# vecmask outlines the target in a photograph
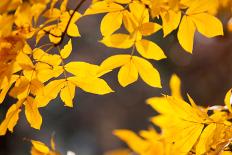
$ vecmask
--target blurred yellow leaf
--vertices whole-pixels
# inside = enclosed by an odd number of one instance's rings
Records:
[[[231,94],[232,89],[230,89],[226,94],[224,101],[225,104],[230,112],[232,112],[231,103],[232,105],[232,92]]]

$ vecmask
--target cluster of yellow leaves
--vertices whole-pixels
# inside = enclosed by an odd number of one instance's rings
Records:
[[[75,10],[66,10],[67,0],[63,1],[59,6],[59,8],[55,8],[55,5],[59,4],[57,0],[19,1],[10,1],[0,2],[0,61],[0,102],[2,104],[7,95],[17,99],[16,103],[12,104],[8,110],[4,119],[0,125],[0,135],[5,135],[8,130],[12,132],[19,118],[20,113],[24,107],[25,111],[25,115],[31,127],[36,129],[40,129],[42,122],[42,117],[38,109],[45,106],[59,95],[65,106],[73,107],[73,99],[75,95],[75,89],[79,88],[87,92],[101,95],[109,93],[113,91],[104,80],[99,78],[109,71],[103,70],[100,71],[100,66],[91,64],[86,62],[75,61],[69,62],[67,60],[72,51],[72,40],[70,39],[65,45],[61,45],[65,35],[72,37],[76,37],[80,36],[76,22],[82,15]],[[49,39],[49,43],[38,46],[39,40],[47,36]],[[28,42],[34,41],[37,45],[31,46]],[[46,18],[45,22],[39,23],[40,18]],[[49,4],[50,8],[45,9]]]
[[[148,36],[149,36],[155,33],[161,29],[163,30],[163,36],[165,37],[173,31],[178,29],[178,34],[177,32],[178,39],[182,47],[188,52],[192,52],[194,36],[196,30],[205,36],[209,38],[220,35],[223,35],[223,28],[221,22],[217,18],[212,15],[212,10],[215,10],[220,0],[210,0],[212,1],[204,0],[130,0],[99,0],[93,2],[91,6],[86,10],[85,15],[102,13],[106,13],[101,22],[101,32],[103,36],[102,43],[109,47],[120,48],[124,49],[133,47],[135,46],[140,55],[146,58],[158,60],[166,57],[165,56],[162,50],[155,43],[142,38]],[[117,33],[122,24],[129,34]],[[156,18],[162,18],[162,26],[155,22],[154,22]]]
[[[232,115],[231,110],[232,98],[230,89],[226,95],[225,100],[226,106],[216,106],[204,108],[196,105],[192,98],[188,94],[189,104],[183,100],[180,91],[180,81],[176,75],[173,75],[170,82],[170,86],[172,91],[172,96],[154,97],[147,100],[147,103],[160,114],[151,118],[151,122],[155,125],[161,127],[161,132],[159,133],[151,127],[149,130],[141,130],[138,135],[129,130],[115,130],[114,134],[127,143],[133,152],[140,155],[182,155],[191,154],[201,155],[205,154],[210,155],[228,155],[232,154],[231,146],[232,144],[232,125],[230,121]],[[132,153],[127,150],[118,150],[118,152],[114,151],[109,153],[111,155],[128,155]]]
[[[211,13],[213,8],[215,10],[219,0],[214,0],[210,1],[206,0],[194,0],[190,1],[186,0],[94,0],[88,9],[85,11],[84,16],[103,13],[105,14],[101,22],[100,30],[103,37],[100,42],[109,47],[123,49],[131,49],[131,53],[127,55],[116,55],[108,58],[100,65],[104,69],[112,70],[121,66],[118,76],[119,83],[124,87],[134,82],[138,79],[138,74],[140,75],[144,82],[153,87],[161,87],[160,77],[159,72],[145,59],[160,60],[166,58],[166,57],[162,49],[154,42],[147,39],[147,37],[152,35],[163,29],[163,36],[165,37],[178,28],[177,36],[181,46],[188,52],[192,53],[193,48],[194,36],[196,31],[209,38],[220,35],[223,35],[223,27],[220,21]],[[142,57],[134,56],[136,50]],[[161,25],[156,22],[160,17],[162,21]]]
[[[101,76],[119,67],[118,82],[124,87],[136,81],[139,75],[144,82],[153,87],[161,87],[161,82],[159,73],[147,59],[158,60],[166,58],[162,49],[155,43],[145,38],[156,33],[162,29],[165,37],[173,31],[178,29],[178,39],[182,47],[188,52],[192,52],[194,36],[196,30],[208,37],[212,37],[223,34],[222,24],[211,12],[218,0],[213,0],[209,2],[208,0],[107,0],[94,0],[82,15],[78,10],[86,0],[79,1],[74,9],[67,9],[68,0],[5,0],[0,2],[0,103],[2,103],[7,95],[17,99],[16,103],[12,104],[8,110],[4,119],[0,125],[0,135],[5,135],[8,130],[12,132],[14,127],[17,123],[20,113],[24,107],[26,117],[31,127],[36,129],[40,129],[42,122],[42,116],[40,115],[39,108],[44,107],[52,100],[59,96],[66,106],[72,107],[76,88],[80,88],[86,92],[102,95],[113,91]],[[73,50],[71,37],[80,37],[80,35],[77,23],[79,19],[91,15],[101,13],[106,13],[101,23],[101,31],[103,38],[100,42],[109,47],[116,48],[127,49],[131,48],[131,53],[111,56],[102,62],[99,66],[85,62],[74,61],[68,62],[69,56]],[[162,19],[162,25],[154,22],[160,18]],[[135,56],[136,50],[142,56]]]

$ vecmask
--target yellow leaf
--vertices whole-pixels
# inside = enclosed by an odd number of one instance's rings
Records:
[[[189,94],[187,94],[188,99],[192,107],[195,112],[196,113],[203,119],[207,120],[209,116],[208,117],[207,111],[208,113],[207,109],[205,109],[196,105],[196,104]]]
[[[60,22],[58,27],[62,30],[63,33],[69,24],[74,24],[76,23],[71,23],[71,16],[73,12],[72,10],[68,11],[63,12],[59,18],[60,18],[61,22]]]
[[[45,32],[41,30],[41,31],[38,32],[35,39],[36,41],[36,46],[39,42],[46,34]]]
[[[84,15],[98,14],[100,13],[113,12],[123,10],[124,8],[120,5],[116,3],[109,3],[105,1],[101,1],[99,2],[94,3],[85,11]]]
[[[164,37],[165,37],[178,27],[179,24],[181,19],[181,13],[179,10],[178,12],[171,10],[166,11],[168,12],[161,13],[162,22]]]
[[[65,83],[65,79],[59,79],[61,80],[56,80],[52,81],[49,83],[44,87],[44,91],[39,92],[36,96],[35,101],[37,103],[38,107],[42,107],[46,106],[49,102],[50,101],[53,99],[55,99],[58,95],[61,89],[64,87]]]
[[[156,23],[149,22],[147,23],[142,24],[139,28],[139,30],[143,36],[148,36],[158,31],[162,28],[162,26]]]
[[[19,66],[25,70],[31,70],[35,67],[34,66],[29,56],[26,54],[22,52],[21,52],[17,55],[16,60]]]
[[[121,33],[117,34],[112,34],[111,36],[107,36],[103,38],[100,42],[109,47],[116,48],[126,49],[132,47],[133,43],[134,45],[134,40],[130,35],[124,34],[120,34]]]
[[[120,28],[122,23],[122,19],[123,17],[122,12],[110,12],[112,13],[107,13],[103,18],[101,22],[101,32],[103,36],[108,36],[110,35]]]
[[[138,136],[133,132],[129,130],[115,130],[114,132],[114,136],[115,135],[121,139],[122,140],[126,142],[130,148],[136,152],[136,153],[141,154],[149,147],[149,143]]]
[[[175,111],[175,112],[177,116],[182,118],[185,119],[191,120],[193,122],[202,122],[203,120],[203,118],[200,118],[202,117],[197,114],[199,113],[196,113],[194,109],[186,102],[179,98],[173,97],[171,97],[167,96],[167,100],[172,107],[172,110]]]
[[[55,78],[56,76],[56,78],[60,76],[60,73],[61,75],[64,71],[64,70],[63,66],[52,66],[53,68],[53,74]]]
[[[200,155],[204,154],[208,151],[209,151],[210,148],[212,143],[211,144],[214,134],[216,133],[214,133],[216,129],[216,124],[212,123],[213,124],[210,124],[205,128],[200,137],[199,141],[196,146],[196,155]]]
[[[195,0],[194,2],[193,0],[191,4],[190,2],[190,6],[189,8],[186,12],[186,14],[191,15],[202,13],[207,12],[213,8],[214,8],[214,6],[216,2],[216,0],[210,0],[212,1],[204,0]]]
[[[31,126],[32,127],[36,129],[40,129],[42,122],[42,118],[39,112],[36,102],[33,101],[35,100],[31,97],[27,97],[26,101],[24,102],[25,108],[25,114],[27,119]]]
[[[26,42],[23,48],[23,53],[28,54],[32,54],[32,50],[29,44]]]
[[[5,97],[7,94],[13,83],[17,80],[18,76],[16,75],[13,76],[12,75],[10,80],[9,82],[7,78],[2,79],[4,80],[3,81],[0,86],[0,104],[4,101]]]
[[[61,15],[61,10],[60,10],[57,8],[54,8],[46,10],[44,14],[43,15],[44,17],[52,19],[56,19],[60,17]]]
[[[16,18],[15,21],[16,25],[20,27],[21,26],[23,27],[25,25],[31,25],[32,23],[32,12],[31,7],[29,3],[24,3],[18,7],[15,13]]]
[[[12,26],[14,23],[14,19],[16,18],[12,15],[4,14],[2,15],[1,13],[0,18],[0,26],[1,24],[0,29],[1,30],[0,33],[1,38],[3,36],[8,36],[10,35],[12,30]]]
[[[74,74],[72,75],[81,76],[90,76],[97,77],[101,75],[97,73],[100,68],[99,66],[91,64],[84,62],[70,62],[64,66],[65,70],[68,72]]]
[[[30,82],[29,81],[26,77],[22,76],[21,77],[17,79],[15,84],[13,88],[11,89],[9,94],[10,96],[18,99],[21,100],[25,99],[28,95],[28,93],[30,90],[29,91],[30,86]]]
[[[172,113],[173,112],[169,110],[170,106],[166,98],[164,97],[153,97],[146,100],[146,102],[154,109],[159,113],[166,114]]]
[[[182,99],[181,90],[181,82],[179,78],[176,74],[173,74],[171,77],[169,85],[170,87],[172,96],[174,96]]]
[[[66,7],[67,7],[68,0],[63,0],[60,6],[60,8],[61,12],[62,12],[66,11]]]
[[[33,51],[33,57],[36,61],[43,62],[49,64],[53,66],[56,66],[60,64],[61,63],[61,59],[59,55],[55,54],[51,55],[53,54],[49,54],[45,52],[41,49],[39,48],[35,48]]]
[[[141,40],[136,42],[136,48],[140,54],[144,57],[148,59],[160,60],[166,58],[166,57],[163,51],[158,45],[151,41],[147,40]]]
[[[222,35],[224,34],[223,30],[223,26],[220,20],[219,20],[215,17],[206,13],[202,13],[200,14],[192,15],[191,18],[196,25],[198,31],[205,36],[209,38],[217,36]]]
[[[70,23],[69,27],[68,25],[67,34],[71,37],[77,37],[81,36],[78,29],[77,25],[75,24]]]
[[[46,4],[38,3],[36,3],[32,5],[31,8],[31,14],[33,17],[34,22],[37,24],[39,18],[43,12],[46,8]]]
[[[67,79],[78,87],[85,91],[90,93],[102,95],[113,92],[113,91],[103,79],[91,77],[71,77]]]
[[[49,148],[43,143],[39,141],[31,140],[31,142],[34,148],[41,153],[48,154],[49,152]]]
[[[192,124],[192,125],[185,126],[182,130],[183,133],[177,139],[174,143],[175,143],[173,147],[173,150],[176,150],[172,152],[174,153],[179,154],[185,154],[185,153],[190,151],[190,150],[196,142],[198,139],[202,131],[204,126],[201,124],[195,124],[197,125]]]
[[[134,19],[132,13],[127,10],[126,10],[122,12],[123,14],[123,22],[124,26],[129,33],[135,32],[134,31],[137,27],[138,25],[136,24],[138,24],[135,18]]]
[[[132,61],[133,61],[133,59],[131,60],[126,64],[120,68],[118,75],[118,80],[121,86],[125,87],[130,84],[136,81],[137,81],[138,77],[138,71],[136,67]]]
[[[52,150],[55,150],[56,149],[56,145],[54,139],[54,134],[53,134],[50,141],[51,146]]]
[[[160,139],[162,136],[157,132],[156,131],[153,127],[149,127],[149,129],[147,130],[141,130],[139,133],[139,135],[143,138],[147,140],[152,141],[160,140]]]
[[[31,139],[32,146],[31,151],[31,155],[61,155],[60,153],[55,150],[55,145],[54,138],[52,135],[51,142],[51,148],[47,146],[47,145],[40,141],[32,140]]]
[[[232,113],[232,107],[231,109],[232,99],[232,92],[231,94],[232,89],[230,89],[226,94],[224,100],[224,102],[230,112]]]
[[[7,131],[7,129],[12,132],[13,132],[13,129],[17,123],[17,122],[19,118],[19,114],[21,111],[21,109],[20,108],[23,101],[21,100],[20,99],[17,103],[12,105],[8,110],[5,118],[1,124],[0,127],[0,135],[5,135]]]
[[[129,7],[131,12],[134,16],[134,17],[138,23],[137,22],[137,26],[141,24],[149,22],[149,14],[148,10],[143,3],[142,3],[138,1],[133,1],[133,2],[129,4]]]
[[[194,36],[196,28],[195,24],[193,22],[190,18],[190,17],[187,16],[183,16],[183,17],[180,24],[178,34],[177,34],[179,42],[184,49],[188,52],[192,53],[193,47]]]
[[[66,25],[61,27],[65,27],[68,26],[67,30],[67,34],[71,37],[79,37],[80,35],[79,30],[76,24],[77,20],[82,16],[79,12],[75,11],[73,15],[73,10],[70,10],[69,14],[67,11],[66,13],[68,14],[63,14],[68,16],[68,19],[65,15],[63,18],[63,22],[66,23],[63,25]],[[72,15],[74,16],[70,16],[70,14]],[[70,18],[70,23],[69,21]]]
[[[36,79],[36,74],[34,70],[34,69],[31,68],[29,69],[30,68],[26,69],[24,67],[23,73],[24,77],[28,80],[30,81],[34,79]]]
[[[159,88],[163,87],[161,85],[161,81],[159,73],[152,65],[151,63],[144,59],[136,56],[132,56],[134,57],[132,58],[135,65],[138,70],[140,76],[144,82],[153,87],[157,87]]]
[[[46,63],[40,62],[39,62],[35,64],[36,75],[39,81],[44,82],[45,82],[51,79],[51,78],[56,77],[55,73],[54,69],[55,71],[54,67],[53,67]],[[61,68],[60,71],[59,76],[63,71]]]
[[[30,93],[34,95],[35,95],[41,91],[43,91],[44,85],[42,82],[37,79],[32,79],[34,80],[31,80],[29,84],[30,86]]]
[[[65,45],[63,49],[61,49],[60,54],[63,59],[67,58],[71,53],[72,49],[72,43],[71,38],[66,45]]]
[[[61,89],[60,93],[60,97],[63,102],[64,102],[66,106],[71,107],[73,107],[73,100],[75,93],[75,85],[70,82],[66,81],[65,84],[65,86]]]
[[[103,71],[107,71],[112,70],[119,67],[124,65],[125,64],[130,61],[131,57],[130,55],[113,55],[115,56],[111,56],[106,59],[101,63],[99,72]]]

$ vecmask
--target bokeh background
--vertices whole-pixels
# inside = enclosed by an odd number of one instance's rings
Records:
[[[160,61],[151,61],[155,67],[157,67],[161,74],[163,88],[159,89],[150,87],[140,80],[133,84],[125,88],[121,87],[117,81],[117,74],[118,70],[112,72],[103,77],[116,92],[102,96],[89,94],[77,89],[73,109],[65,107],[59,98],[55,99],[46,107],[40,109],[43,119],[43,124],[40,131],[32,129],[27,122],[23,112],[21,112],[19,121],[15,129],[14,135],[8,132],[6,136],[0,138],[0,155],[22,155],[29,154],[31,145],[26,139],[33,139],[42,141],[49,144],[51,135],[55,132],[55,140],[59,151],[64,155],[69,150],[71,150],[79,155],[101,155],[105,152],[125,145],[111,133],[115,129],[130,129],[136,131],[147,128],[150,125],[149,118],[156,114],[145,102],[147,98],[161,95],[161,93],[170,94],[169,85],[170,76],[174,73],[178,75],[182,81],[182,92],[185,97],[187,92],[193,97],[198,104],[208,106],[208,105],[223,104],[224,95],[232,86],[232,33],[228,32],[225,27],[225,36],[211,39],[208,39],[197,33],[195,37],[194,50],[192,56],[182,49],[178,43],[176,37],[176,32],[174,32],[166,38],[162,38],[162,31],[149,38],[158,43],[165,52],[168,58]],[[97,16],[86,16],[77,22],[82,37],[73,39],[73,54],[69,60],[84,61],[96,64],[100,64],[103,60],[111,55],[122,53],[127,53],[130,51],[107,48],[97,41],[101,39],[99,28],[102,15]],[[9,98],[0,107],[0,116],[2,120],[5,115],[7,107],[15,101]],[[218,15],[225,24],[231,16],[227,13],[223,12]],[[81,13],[89,5],[87,4],[80,9]],[[71,2],[68,7],[75,6],[75,2]]]

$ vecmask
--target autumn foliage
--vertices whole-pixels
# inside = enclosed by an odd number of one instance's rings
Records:
[[[151,127],[147,130],[140,131],[138,135],[129,130],[115,130],[114,134],[127,143],[134,152],[144,155],[151,155],[155,154],[159,155],[170,154],[182,155],[187,154],[194,154],[201,155],[205,154],[214,155],[218,154],[223,155],[232,154],[229,148],[231,141],[231,122],[229,121],[231,117],[231,97],[231,90],[226,94],[224,102],[225,102],[225,106],[216,105],[211,107],[202,107],[197,105],[192,98],[188,95],[188,102],[184,101],[181,95],[180,88],[181,83],[179,78],[174,74],[170,80],[171,96],[155,97],[147,99],[147,103],[160,114],[151,118],[151,122],[155,125],[160,127],[162,131],[159,134],[155,129]]]
[[[68,0],[5,0],[0,2],[0,103],[3,103],[7,95],[15,99],[7,111],[6,115],[0,126],[0,136],[5,135],[8,130],[12,132],[18,121],[23,109],[27,120],[31,127],[40,130],[43,118],[38,110],[47,106],[51,101],[59,96],[66,107],[72,107],[76,89],[81,89],[86,92],[101,95],[114,92],[102,76],[118,68],[118,81],[121,86],[125,87],[135,82],[140,78],[149,86],[162,89],[161,78],[158,70],[152,65],[152,61],[158,61],[166,58],[165,52],[160,48],[158,44],[148,38],[158,32],[162,31],[164,40],[170,33],[175,32],[179,43],[186,52],[192,53],[194,45],[194,34],[198,32],[208,38],[224,35],[223,24],[217,17],[218,10],[222,8],[229,8],[232,2],[228,0],[93,0],[84,12],[79,12],[86,0],[77,0],[75,8],[67,8]],[[225,95],[225,106],[202,107],[197,105],[188,94],[188,102],[184,101],[180,89],[180,79],[174,74],[169,84],[172,91],[171,96],[149,98],[146,102],[160,114],[151,118],[151,122],[162,130],[158,132],[152,127],[137,134],[128,130],[115,130],[114,134],[127,143],[131,150],[126,149],[118,150],[106,153],[112,155],[128,155],[134,153],[142,155],[168,155],[195,154],[199,155],[206,154],[232,154],[230,145],[232,140],[231,127],[231,90]],[[128,54],[115,54],[107,58],[100,65],[79,61],[69,61],[69,57],[74,50],[72,37],[81,37],[77,24],[80,19],[98,14],[105,14],[101,21],[100,30],[102,38],[99,42],[109,48],[130,49]],[[32,146],[31,155],[58,155],[53,138],[52,139],[50,148],[41,142],[32,140]],[[229,20],[227,28],[231,31],[231,24]]]

